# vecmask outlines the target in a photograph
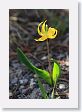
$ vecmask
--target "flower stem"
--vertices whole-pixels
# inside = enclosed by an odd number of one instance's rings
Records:
[[[49,45],[49,41],[47,38],[46,44],[47,42],[47,47],[48,57],[48,61],[49,71],[51,74],[51,67],[50,58],[50,54]]]

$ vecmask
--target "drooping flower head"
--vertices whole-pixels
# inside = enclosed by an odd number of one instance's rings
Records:
[[[46,23],[47,19],[46,21],[42,22],[38,25],[38,33],[41,37],[38,39],[34,39],[37,41],[44,41],[49,38],[50,39],[54,39],[57,35],[57,29],[50,27],[48,29],[48,25]],[[41,31],[40,29],[41,26]]]

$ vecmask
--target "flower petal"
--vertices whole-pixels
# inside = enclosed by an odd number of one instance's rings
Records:
[[[52,39],[56,37],[57,35],[57,30],[55,28],[51,28],[51,26],[48,30],[48,38],[51,38]]]
[[[45,24],[47,20],[43,23],[41,31],[43,35],[44,33],[45,35],[46,29],[46,28]]]
[[[42,21],[38,26],[38,34],[42,36],[43,36],[42,32],[40,31],[40,27],[43,23]]]
[[[48,37],[49,39],[53,39],[58,35],[53,35],[55,36]]]
[[[44,41],[48,38],[45,36],[40,37],[42,38],[36,39],[34,40],[36,41]]]

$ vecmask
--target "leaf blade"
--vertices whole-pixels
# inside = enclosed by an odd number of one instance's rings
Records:
[[[60,66],[55,60],[54,62],[52,74],[52,79],[55,85],[56,85],[56,83],[60,75]]]
[[[21,62],[27,66],[32,72],[37,73],[39,77],[43,78],[48,84],[52,85],[52,83],[50,75],[46,70],[43,70],[38,68],[33,65],[22,51],[20,48],[17,48],[17,53],[19,58]]]

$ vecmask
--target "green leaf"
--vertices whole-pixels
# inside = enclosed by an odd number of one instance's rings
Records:
[[[46,91],[39,78],[38,77],[37,75],[38,84],[40,88],[42,95],[44,99],[48,99],[48,97]]]
[[[52,79],[55,85],[56,85],[56,83],[60,75],[60,65],[56,62],[58,61],[53,60],[55,61],[53,66]]]
[[[45,80],[48,84],[52,85],[52,83],[50,75],[46,70],[43,70],[38,68],[33,65],[22,51],[20,48],[17,48],[17,53],[19,58],[21,62],[27,66],[31,71],[38,74],[38,78],[39,77]]]

